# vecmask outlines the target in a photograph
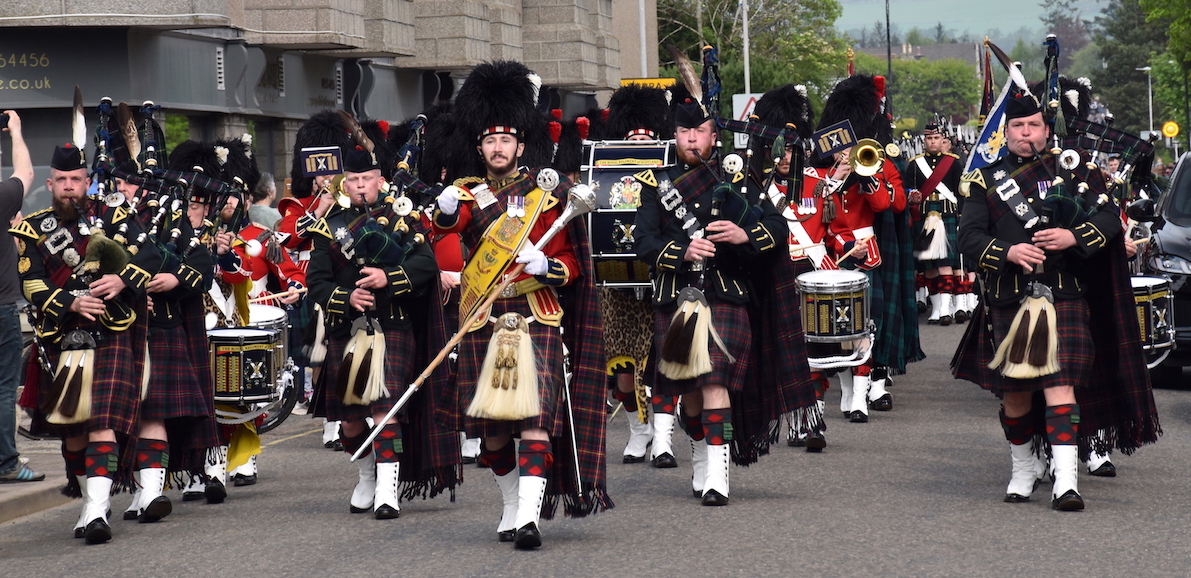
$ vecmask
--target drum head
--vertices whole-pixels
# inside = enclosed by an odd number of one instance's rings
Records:
[[[268,330],[252,328],[226,328],[214,329],[207,331],[208,338],[222,340],[237,340],[241,338],[251,339],[255,338],[265,340],[271,339],[275,332]]]
[[[800,274],[795,281],[799,289],[810,290],[817,290],[846,287],[853,287],[859,284],[866,287],[868,280],[867,276],[863,272],[843,270],[820,270]]]
[[[1130,278],[1131,285],[1134,289],[1143,288],[1157,289],[1158,288],[1167,286],[1168,283],[1166,279],[1161,277],[1143,276],[1135,276]]]
[[[249,325],[267,324],[271,322],[288,319],[285,310],[279,307],[254,303],[249,305],[250,316]]]

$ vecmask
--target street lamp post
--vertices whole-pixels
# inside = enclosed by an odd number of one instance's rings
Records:
[[[1153,100],[1152,81],[1151,66],[1147,66],[1134,69],[1138,71],[1143,71],[1147,73],[1147,87],[1149,111],[1149,129],[1150,137],[1152,140],[1154,131],[1153,112]]]

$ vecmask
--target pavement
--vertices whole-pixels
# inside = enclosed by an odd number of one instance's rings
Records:
[[[349,512],[347,503],[358,472],[343,454],[322,449],[319,422],[298,415],[262,437],[265,448],[258,485],[232,488],[224,505],[182,501],[174,489],[174,513],[155,525],[114,520],[114,539],[106,545],[89,547],[70,537],[80,506],[78,500],[0,523],[0,566],[11,576],[63,576],[102,573],[113,575],[241,575],[247,570],[287,576],[577,576],[977,576],[1058,575],[1069,576],[1187,576],[1191,563],[1191,543],[1186,538],[1191,501],[1191,391],[1154,390],[1165,433],[1159,442],[1130,456],[1113,455],[1119,474],[1116,478],[1079,477],[1088,509],[1080,513],[1054,512],[1049,504],[1050,483],[1042,484],[1029,504],[1003,503],[1010,458],[996,415],[997,399],[973,384],[952,380],[946,366],[964,327],[922,327],[927,359],[896,380],[894,412],[874,412],[868,424],[850,424],[836,411],[828,411],[828,448],[819,455],[778,444],[757,465],[733,468],[730,506],[707,509],[691,498],[689,454],[685,435],[673,436],[680,467],[666,470],[620,462],[628,430],[623,412],[608,426],[608,488],[617,508],[594,517],[543,521],[544,546],[536,552],[519,552],[495,539],[501,497],[487,470],[464,466],[465,481],[451,496],[403,501],[400,519],[381,521]],[[21,450],[54,481],[41,482],[55,492],[63,481],[56,441],[21,441]],[[36,490],[0,484],[0,509],[7,519],[16,492]],[[123,510],[130,496],[113,497],[112,510]],[[838,408],[839,394],[833,384],[827,407]]]
[[[38,472],[46,474],[46,479],[36,482],[0,482],[0,523],[59,506],[72,500],[61,494],[60,490],[66,483],[64,467],[57,441],[34,441],[18,436],[17,445],[21,455],[29,460],[28,466]]]

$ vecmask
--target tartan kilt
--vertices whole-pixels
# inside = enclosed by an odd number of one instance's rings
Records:
[[[541,410],[538,416],[518,421],[501,421],[466,416],[466,411],[474,397],[480,372],[492,335],[491,325],[465,335],[459,345],[458,376],[454,383],[454,400],[459,414],[464,416],[464,427],[468,437],[488,437],[517,434],[525,429],[542,428],[552,435],[558,435],[567,430],[565,399],[560,393],[565,381],[563,366],[563,344],[559,328],[535,322],[528,325],[534,348],[538,375],[538,388]],[[527,300],[523,296],[510,299],[498,299],[493,305],[489,316],[498,318],[507,312],[516,312],[528,317],[531,313]]]
[[[731,392],[742,391],[749,365],[752,342],[752,331],[746,307],[727,303],[717,299],[712,295],[707,295],[712,312],[712,325],[736,362],[732,363],[713,340],[709,339],[709,350],[712,368],[711,373],[687,380],[671,380],[658,371],[654,377],[654,393],[664,396],[674,396],[696,391],[706,385],[721,385]],[[654,346],[656,351],[661,352],[666,332],[671,323],[674,314],[656,311],[654,317]]]
[[[199,382],[199,376],[191,361],[189,340],[183,325],[172,328],[149,327],[149,348],[150,372],[147,395],[141,402],[140,419],[168,419],[172,418],[210,416],[208,404]]]
[[[377,413],[387,413],[400,397],[417,372],[424,368],[413,367],[416,345],[411,329],[397,330],[384,330],[386,350],[384,369],[385,385],[390,397],[382,397],[368,406],[356,405],[345,405],[335,392],[338,374],[350,337],[330,337],[322,372],[325,377],[324,399],[325,403],[326,417],[329,421],[358,421]]]
[[[111,429],[118,433],[131,435],[138,432],[138,414],[140,403],[140,373],[142,350],[134,350],[132,330],[118,333],[104,332],[104,341],[95,349],[92,389],[91,418],[82,423],[69,425],[46,424],[55,435],[64,438],[81,436],[93,431]],[[42,370],[39,392],[40,397],[48,395],[48,386],[52,381],[52,376]],[[52,366],[56,367],[61,352],[55,345],[47,344],[46,349]]]
[[[981,385],[999,395],[1005,393],[1033,392],[1056,386],[1068,386],[1083,387],[1088,385],[1092,372],[1095,355],[1095,349],[1089,329],[1090,313],[1087,303],[1084,299],[1056,300],[1058,345],[1057,352],[1060,369],[1057,373],[1032,379],[1012,379],[1001,376],[995,383]],[[1006,336],[1018,309],[1014,306],[990,306],[989,310],[992,320],[994,343],[999,346]]]
[[[962,264],[958,244],[958,211],[943,211],[941,205],[950,203],[935,202],[923,203],[923,212],[924,218],[914,223],[914,238],[915,242],[920,236],[923,230],[925,222],[925,216],[930,210],[939,212],[946,238],[948,253],[944,259],[930,260],[917,260],[918,270],[923,271],[945,267],[959,268]]]

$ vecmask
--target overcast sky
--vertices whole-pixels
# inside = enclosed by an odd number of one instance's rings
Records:
[[[959,35],[968,30],[975,40],[982,39],[987,31],[995,29],[1008,33],[1024,27],[1041,28],[1040,16],[1044,13],[1040,0],[1003,0],[985,1],[963,0],[890,0],[890,20],[903,34],[916,26],[925,32],[940,22],[949,30]],[[836,28],[843,32],[859,28],[871,28],[876,20],[885,21],[885,0],[840,0],[843,7],[843,13],[836,23]],[[1075,0],[1083,18],[1091,20],[1107,5],[1107,0]]]

